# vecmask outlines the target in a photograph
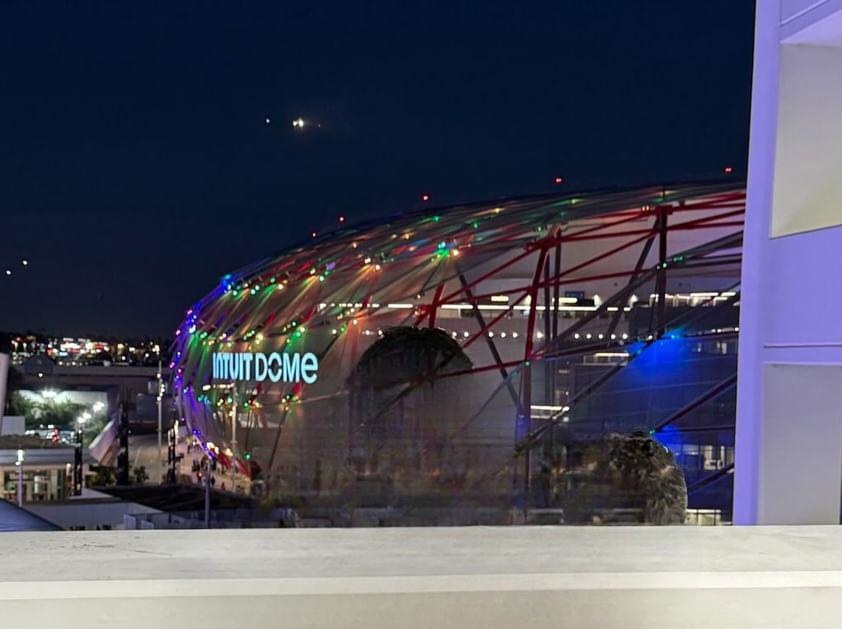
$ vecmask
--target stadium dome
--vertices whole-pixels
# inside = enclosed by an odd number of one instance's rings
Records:
[[[643,357],[665,352],[670,338],[695,338],[703,356],[721,356],[711,343],[734,337],[745,189],[731,181],[603,190],[510,199],[411,212],[337,229],[224,276],[218,286],[191,307],[176,332],[172,367],[178,414],[204,450],[227,465],[232,461],[271,494],[324,498],[366,494],[376,502],[423,495],[441,501],[453,496],[478,496],[493,503],[510,501],[514,486],[530,494],[538,480],[559,469],[557,450],[577,432],[580,439],[633,430],[658,431],[663,418],[703,390],[684,378],[683,393],[655,413],[637,399],[607,390],[605,384]]]

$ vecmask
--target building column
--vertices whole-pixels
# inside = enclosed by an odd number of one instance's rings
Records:
[[[759,0],[757,6],[746,219],[743,247],[734,493],[734,524],[839,524],[842,494],[842,206],[837,179],[842,169],[838,143],[827,138],[842,138],[842,29],[838,29],[842,0],[827,0],[802,13],[780,0]],[[816,38],[822,43],[812,46],[810,38]]]

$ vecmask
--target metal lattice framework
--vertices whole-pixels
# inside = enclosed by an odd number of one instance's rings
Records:
[[[513,451],[524,455],[528,485],[531,448],[562,414],[557,412],[534,426],[530,410],[534,403],[533,371],[539,364],[565,356],[608,349],[634,341],[618,333],[631,296],[643,287],[654,286],[650,324],[640,339],[644,347],[687,321],[667,320],[668,282],[681,277],[706,276],[738,285],[745,193],[741,184],[716,182],[620,189],[520,198],[419,211],[340,228],[224,276],[219,285],[190,309],[177,331],[172,364],[179,411],[200,439],[224,439],[223,420],[240,405],[254,414],[263,427],[280,431],[287,415],[316,395],[331,395],[302,384],[273,389],[259,385],[236,396],[211,396],[210,356],[214,351],[264,351],[268,348],[306,347],[317,354],[322,365],[336,371],[339,388],[361,352],[387,328],[400,325],[437,327],[455,314],[473,326],[457,338],[462,348],[481,356],[468,371],[427,374],[432,378],[498,371],[499,390],[506,389],[527,429]],[[494,335],[516,315],[526,323],[515,348],[502,351]],[[561,293],[582,286],[596,287],[610,296],[582,307]],[[710,299],[721,305],[738,300],[738,292],[713,292]],[[256,409],[277,408],[279,421]],[[279,444],[276,437],[269,464],[271,468]],[[521,378],[517,387],[512,382],[515,371]],[[548,391],[552,385],[550,375],[543,382]],[[579,334],[598,327],[600,334]],[[569,312],[578,317],[572,322],[564,318]],[[600,383],[578,395],[588,396]],[[406,382],[401,385],[408,389],[418,384]]]

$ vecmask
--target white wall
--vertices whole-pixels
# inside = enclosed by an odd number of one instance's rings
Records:
[[[734,516],[735,524],[810,523],[839,523],[840,498],[839,474],[842,467],[842,442],[837,435],[842,424],[842,407],[835,396],[842,386],[842,270],[842,215],[839,202],[830,193],[842,175],[840,152],[809,136],[819,132],[831,137],[842,137],[842,117],[837,107],[814,106],[816,100],[837,98],[831,86],[839,84],[834,51],[790,55],[787,41],[798,41],[797,47],[811,46],[809,38],[819,32],[824,47],[831,40],[842,46],[842,0],[809,3],[777,0],[759,0],[757,7],[746,223],[743,251],[735,477]],[[797,157],[798,182],[784,165]],[[805,67],[804,60],[815,57],[830,58],[828,62]],[[830,38],[826,27],[815,29],[817,23],[841,26]]]
[[[820,45],[783,43],[781,47],[778,120],[771,231],[774,237],[842,224],[842,98],[842,47]]]
[[[764,367],[764,407],[765,427],[761,439],[760,475],[758,521],[795,524],[805,522],[839,522],[840,489],[842,485],[842,378],[842,366],[769,364]],[[805,491],[801,483],[805,477],[811,479],[809,491]],[[827,470],[827,461],[837,462],[834,469]],[[838,409],[836,414],[826,412],[830,408]]]

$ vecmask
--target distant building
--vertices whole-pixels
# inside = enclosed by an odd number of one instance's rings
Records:
[[[114,365],[133,366],[156,366],[159,360],[168,361],[166,344],[161,340],[110,340],[68,337],[56,337],[28,334],[12,334],[9,338],[9,348],[12,364],[21,364],[32,357],[45,356],[53,360],[60,366],[110,366]]]
[[[0,437],[0,498],[13,502],[17,500],[18,470],[18,450],[22,451],[23,499],[24,503],[58,500],[64,499],[72,493],[72,471],[74,460],[74,448],[61,444],[55,444],[50,441],[31,436],[8,435]]]
[[[120,403],[126,404],[130,422],[135,431],[156,430],[157,424],[158,366],[140,366],[62,365],[45,355],[38,355],[27,359],[14,368],[20,373],[19,389],[26,398],[41,399],[45,393],[58,395],[79,404],[92,407],[96,404],[103,404],[106,417],[115,419]],[[165,365],[161,370],[162,379],[166,382],[169,377],[169,368]],[[171,408],[170,399],[167,395],[163,401],[163,409]],[[164,417],[169,427],[169,411]]]

